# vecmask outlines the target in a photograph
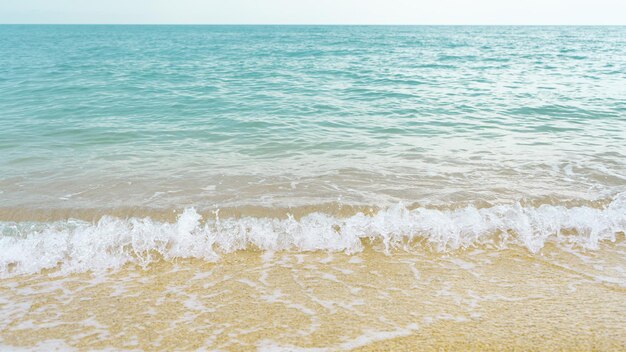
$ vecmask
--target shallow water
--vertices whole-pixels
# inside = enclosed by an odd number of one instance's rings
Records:
[[[497,252],[480,249],[449,255],[433,255],[423,251],[411,253],[399,251],[387,256],[371,247],[358,254],[241,251],[224,256],[218,264],[197,260],[159,261],[145,268],[128,266],[108,274],[34,275],[4,279],[0,294],[3,343],[43,350],[53,347],[83,350],[110,348],[117,350],[206,350],[311,351],[366,350],[486,351],[518,350],[617,351],[626,347],[623,329],[626,322],[625,285],[626,273],[618,267],[624,264],[624,242],[603,247],[601,251],[581,255],[547,247],[540,257],[518,247]]]
[[[135,26],[0,26],[0,207],[0,348],[50,349],[233,350],[414,350],[416,345],[425,350],[624,350],[626,298],[626,27]]]
[[[593,199],[610,197],[625,190],[626,88],[626,29],[622,27],[485,27],[145,26],[1,26],[0,31],[0,124],[0,189],[4,207],[159,207],[293,206],[340,201],[351,204],[390,205],[399,201],[444,204],[460,201],[509,201],[524,198]]]

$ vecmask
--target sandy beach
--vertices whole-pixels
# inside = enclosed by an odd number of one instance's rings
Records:
[[[620,254],[626,244],[622,235],[617,243],[605,245],[597,252],[578,254],[548,247],[542,254],[534,255],[519,247],[493,252],[476,249],[448,254],[396,251],[388,255],[369,246],[359,254],[242,251],[226,255],[216,264],[198,260],[157,261],[144,268],[128,265],[103,277],[88,273],[57,276],[53,272],[3,279],[0,291],[0,313],[8,318],[2,322],[0,335],[5,343],[17,347],[65,346],[83,350],[103,349],[180,350],[260,350],[451,351],[482,350],[505,351],[614,351],[626,348],[626,340],[623,331],[626,321],[625,288],[606,277],[607,271],[623,260]]]

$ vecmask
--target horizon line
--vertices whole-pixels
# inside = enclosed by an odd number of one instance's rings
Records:
[[[530,24],[518,23],[514,24],[494,23],[487,24],[471,23],[446,23],[432,24],[386,23],[174,23],[107,23],[103,22],[91,23],[60,23],[52,22],[30,23],[0,23],[0,25],[67,25],[71,26],[104,25],[133,26],[157,26],[161,25],[166,26],[495,26],[585,26],[593,26],[597,27],[610,26],[626,26],[626,23],[622,24],[572,24],[566,23],[544,24]]]

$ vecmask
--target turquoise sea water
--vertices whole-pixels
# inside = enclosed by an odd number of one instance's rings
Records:
[[[286,206],[339,201],[353,204],[434,203],[514,200],[524,198],[589,199],[606,198],[623,191],[626,183],[626,27],[503,27],[251,26],[0,26],[0,185],[3,207],[89,207],[118,206],[169,207],[261,204]]]
[[[358,251],[364,237],[383,239],[385,246],[417,237],[426,239],[438,251],[497,241],[519,244],[536,253],[550,240],[594,248],[626,230],[626,27],[523,27],[197,26],[0,26],[0,272],[31,272],[60,263],[81,268],[122,263],[145,251],[156,250],[167,256],[213,257],[214,244],[225,251],[243,248]],[[108,259],[90,263],[94,254]]]

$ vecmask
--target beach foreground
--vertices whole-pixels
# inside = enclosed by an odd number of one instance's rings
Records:
[[[178,260],[174,262],[157,259],[144,268],[132,263],[105,275],[83,274],[55,275],[54,271],[3,279],[0,290],[1,338],[3,346],[34,348],[40,350],[56,347],[86,350],[110,348],[128,350],[314,350],[518,350],[616,351],[626,349],[626,300],[625,273],[621,271],[626,245],[622,234],[617,243],[603,244],[599,250],[591,252],[567,252],[550,245],[537,255],[517,246],[496,251],[478,248],[447,254],[436,254],[422,248],[409,251],[399,250],[386,254],[374,244],[355,254],[316,252],[264,252],[249,250],[224,255],[219,262],[212,263],[202,260]]]

